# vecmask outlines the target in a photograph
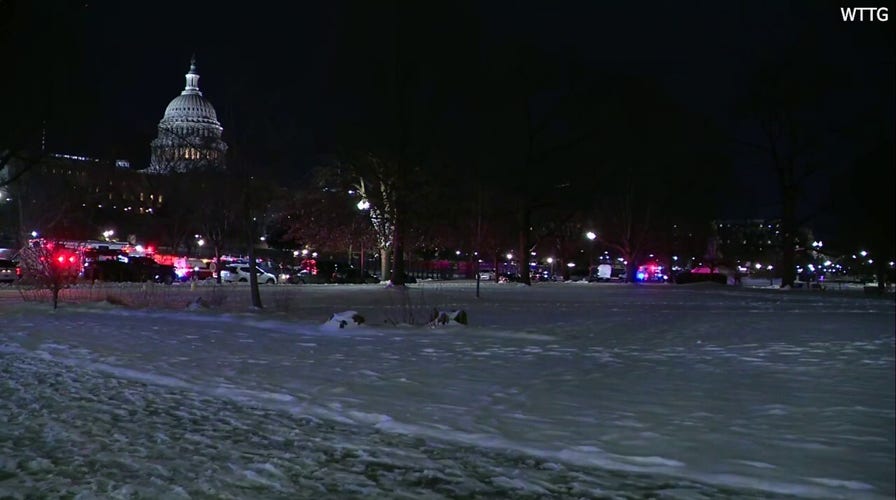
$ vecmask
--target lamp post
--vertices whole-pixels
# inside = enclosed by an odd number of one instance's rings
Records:
[[[593,251],[594,241],[598,235],[592,231],[588,231],[585,236],[589,241],[590,244],[589,251],[588,279],[590,279],[593,266]]]
[[[365,264],[364,245],[362,240],[360,253],[359,258],[359,269],[362,276],[366,275],[365,274]],[[366,198],[362,198],[356,205],[359,211],[366,211],[370,209],[370,203]]]

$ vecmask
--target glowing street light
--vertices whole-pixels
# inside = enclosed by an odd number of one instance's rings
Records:
[[[369,201],[365,199],[361,199],[356,205],[359,210],[367,210],[371,207]]]
[[[590,244],[589,253],[589,260],[588,273],[590,273],[593,266],[593,251],[594,241],[598,235],[592,231],[588,231],[585,236],[589,240]]]

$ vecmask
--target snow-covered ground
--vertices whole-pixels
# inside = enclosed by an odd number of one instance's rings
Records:
[[[220,307],[198,310],[138,309],[105,303],[67,303],[54,313],[46,304],[22,303],[8,292],[0,302],[0,497],[149,498],[686,498],[747,497],[894,498],[895,405],[893,300],[826,292],[767,290],[700,285],[539,284],[531,287],[485,283],[477,300],[471,282],[414,284],[407,293],[375,286],[263,286],[264,312],[248,312],[246,287],[169,288],[179,305],[200,296]],[[433,327],[399,325],[411,316],[418,322],[433,308],[466,310],[470,325]],[[362,327],[330,328],[323,325],[332,313],[355,310],[367,320]],[[140,289],[131,297],[117,289],[132,306],[152,293]]]

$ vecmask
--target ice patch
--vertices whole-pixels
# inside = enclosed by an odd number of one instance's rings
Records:
[[[843,488],[851,490],[857,490],[867,491],[874,490],[873,485],[858,481],[833,479],[829,478],[821,478],[809,477],[808,480],[828,486],[839,488]]]
[[[778,468],[774,465],[763,462],[754,461],[746,460],[731,460],[734,462],[744,464],[753,467],[763,469],[773,469]]]

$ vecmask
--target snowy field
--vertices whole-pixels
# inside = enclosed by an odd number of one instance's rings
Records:
[[[0,498],[646,498],[893,498],[896,413],[894,397],[894,300],[844,293],[768,290],[700,285],[538,284],[532,287],[484,283],[478,300],[471,283],[420,283],[403,292],[376,286],[262,286],[265,311],[249,312],[247,287],[181,287],[72,291],[58,311],[39,303],[25,303],[9,289],[0,292]],[[469,326],[408,326],[403,321],[422,322],[432,308],[466,310]],[[355,309],[367,320],[360,328],[333,329],[322,326],[332,313]],[[182,306],[200,295],[215,308],[188,311]],[[88,302],[106,296],[114,302]]]

